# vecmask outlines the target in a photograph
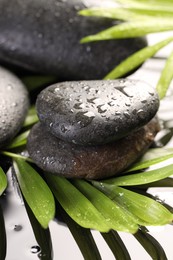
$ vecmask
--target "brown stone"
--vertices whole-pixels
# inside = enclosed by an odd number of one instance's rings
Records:
[[[44,171],[69,178],[104,179],[113,176],[121,172],[138,159],[152,143],[156,134],[159,130],[159,124],[156,118],[154,118],[145,126],[125,137],[115,142],[108,144],[96,146],[80,146],[70,143],[65,142],[55,137],[48,132],[44,126],[39,123],[34,126],[29,136],[27,145],[30,156],[38,166],[44,170]]]

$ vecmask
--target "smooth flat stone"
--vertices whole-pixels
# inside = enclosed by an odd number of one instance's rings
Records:
[[[81,37],[96,33],[111,26],[115,25],[115,20],[110,19],[78,16],[78,11],[89,6],[98,6],[107,1],[85,0],[70,0],[66,1],[58,0],[45,0],[37,1],[29,0],[25,1],[21,0],[14,0],[12,1],[0,0],[0,8],[2,15],[0,17],[0,64],[4,63],[16,65],[20,68],[40,73],[55,75],[64,80],[101,79],[111,70],[124,59],[136,51],[146,46],[146,40],[142,38],[105,41],[86,44],[80,44]]]
[[[25,87],[21,81],[14,75],[12,73],[1,67],[0,68],[0,147],[2,147],[14,137],[20,129],[24,121],[27,111],[28,111],[29,103],[28,93]]]
[[[38,115],[40,120],[49,130],[53,134],[57,137],[65,141],[81,145],[93,145],[107,143],[117,140],[146,124],[148,122],[153,118],[157,111],[159,106],[159,99],[155,90],[149,85],[141,81],[135,80],[121,79],[123,80],[105,81],[89,81],[67,82],[55,84],[43,90],[38,96],[36,104]]]
[[[39,167],[45,171],[69,178],[75,178],[98,179],[107,178],[113,176],[127,168],[131,164],[141,155],[143,154],[153,141],[156,134],[160,130],[158,120],[154,119],[147,124],[147,125],[132,133],[128,136],[117,141],[116,142],[100,146],[90,146],[84,147],[62,141],[49,133],[44,126],[39,123],[34,126],[31,131],[28,139],[27,148],[30,156]]]

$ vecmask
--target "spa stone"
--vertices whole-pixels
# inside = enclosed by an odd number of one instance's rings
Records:
[[[94,81],[84,81],[64,82],[52,85],[43,90],[38,96],[36,104],[38,115],[40,120],[53,135],[65,141],[80,145],[95,145],[109,143],[121,138],[138,129],[150,121],[155,115],[159,106],[159,98],[157,92],[151,86],[144,82],[137,80],[122,79],[120,80],[114,80],[106,81],[102,80]]]
[[[53,136],[42,124],[38,123],[32,128],[28,139],[27,148],[30,156],[36,164],[48,174],[51,173],[60,176],[71,178],[101,179],[113,176],[124,170],[141,156],[152,143],[156,134],[160,128],[157,119],[154,118],[145,126],[125,137],[115,142],[109,144],[94,146],[84,146],[84,147],[70,143],[65,142]]]
[[[14,75],[12,73],[1,67],[0,68],[0,147],[4,146],[6,144],[15,136],[22,126],[23,123],[29,106],[29,99],[27,90],[21,81]]]
[[[41,74],[54,75],[63,80],[101,79],[117,65],[123,60],[133,53],[147,45],[145,38],[123,39],[95,42],[84,44],[80,44],[80,40],[85,36],[97,33],[113,26],[119,22],[109,19],[97,17],[86,17],[78,15],[79,10],[89,7],[97,6],[101,6],[101,2],[107,2],[107,0],[102,1],[90,0],[70,0],[66,1],[60,0],[40,0],[42,1],[29,0],[25,1],[21,0],[14,0],[12,1],[0,0],[0,7],[1,12],[0,19],[0,64],[12,65],[16,66],[20,69],[24,69]]]

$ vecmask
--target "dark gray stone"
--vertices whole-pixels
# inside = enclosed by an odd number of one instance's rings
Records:
[[[66,141],[81,145],[91,145],[108,143],[121,138],[144,125],[152,119],[158,110],[159,104],[159,99],[155,90],[146,83],[136,80],[121,79],[123,80],[105,81],[84,81],[59,83],[51,86],[43,90],[38,96],[36,105],[40,121],[46,125],[50,132],[59,138]]]
[[[69,178],[75,178],[98,179],[107,178],[113,176],[127,168],[131,164],[141,155],[143,154],[153,141],[156,134],[159,130],[159,125],[157,119],[154,119],[145,126],[125,137],[113,143],[100,146],[90,146],[84,147],[62,141],[49,133],[44,126],[39,123],[33,127],[30,133],[27,146],[30,156],[39,167],[45,171]]]
[[[29,102],[28,93],[26,89],[22,83],[17,77],[7,70],[0,67],[0,147],[2,147],[14,137],[20,129],[22,125],[29,107]]]
[[[92,34],[94,34],[115,24],[113,20],[104,18],[84,17],[77,15],[78,11],[89,6],[97,6],[106,1],[87,0],[70,0],[66,1],[58,0],[40,0],[42,1],[29,0],[25,1],[21,0],[14,0],[12,1],[0,0],[0,7],[1,12],[0,19],[0,63],[12,64],[35,72],[56,75],[61,79],[66,80],[101,79],[111,70],[124,59],[136,51],[146,46],[146,40],[142,38],[105,41],[86,44],[80,44],[79,42],[82,37]]]

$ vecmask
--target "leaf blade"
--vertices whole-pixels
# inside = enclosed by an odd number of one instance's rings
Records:
[[[28,130],[24,132],[14,138],[11,143],[7,146],[6,147],[7,149],[11,149],[16,148],[21,146],[26,145],[27,141],[27,138],[29,134],[30,130]]]
[[[150,148],[142,157],[138,162],[133,164],[126,172],[126,173],[130,172],[144,169],[156,164],[164,161],[168,159],[173,158],[173,148]]]
[[[6,175],[1,167],[0,168],[0,197],[6,188],[7,186],[7,179]]]
[[[131,38],[136,37],[140,37],[150,33],[154,33],[173,30],[173,21],[169,19],[146,19],[146,20],[135,22],[137,21],[131,21],[122,23],[118,25],[113,26],[94,35],[90,35],[85,37],[81,39],[80,43],[86,43],[94,41],[99,41],[117,39]]]
[[[130,9],[120,8],[93,8],[89,9],[86,9],[79,11],[79,14],[85,16],[93,16],[104,17],[114,19],[129,21],[137,20],[142,19],[142,17],[141,15],[136,14],[136,13],[129,10]],[[143,17],[144,20],[146,18],[144,17]]]
[[[139,66],[149,58],[155,55],[159,50],[173,41],[173,37],[170,37],[162,41],[151,46],[146,47],[138,51],[130,56],[122,62],[111,71],[103,78],[105,79],[115,79],[120,77],[130,72]]]
[[[28,163],[21,159],[17,158],[16,157],[14,164],[14,166],[17,178],[21,189],[25,199],[33,212],[36,218],[39,222],[43,228],[47,228],[50,221],[54,218],[55,212],[55,205],[53,196],[48,186],[42,178]]]
[[[162,10],[166,11],[173,10],[173,4],[171,0],[151,0],[143,0],[139,1],[135,0],[117,0],[119,3],[128,7],[138,8],[143,9]]]
[[[61,177],[45,174],[45,176],[56,198],[67,213],[71,218],[81,226],[85,228],[92,228],[99,231],[104,232],[105,232],[109,231],[109,227],[106,223],[105,219],[103,217],[86,197],[78,190],[66,179]]]
[[[98,249],[91,232],[89,229],[84,228],[79,225],[71,218],[69,216],[57,202],[58,209],[57,210],[57,211],[61,216],[67,225],[81,252],[85,260],[101,260],[101,257]]]
[[[38,122],[38,117],[34,106],[31,106],[28,112],[27,118],[26,116],[23,126],[24,127],[28,127]]]
[[[79,180],[74,180],[74,183],[77,188],[87,197],[98,210],[103,215],[111,229],[119,231],[134,233],[138,230],[138,226],[136,222],[134,222],[134,219],[129,216],[126,211],[125,211],[120,207],[114,201],[110,200],[107,196],[85,181]]]
[[[161,75],[156,87],[156,89],[159,95],[160,99],[163,99],[165,96],[169,86],[173,78],[173,51],[168,58],[165,64],[165,66],[161,73]]]
[[[45,229],[42,227],[34,215],[32,211],[25,200],[24,201],[26,210],[32,227],[35,237],[36,240],[41,249],[41,255],[40,259],[49,260],[53,260],[53,253],[51,237],[50,233],[49,228]]]
[[[129,190],[125,189],[121,187],[116,187],[116,189],[112,190],[110,196],[113,196],[115,200],[116,200],[121,204],[125,206],[130,212],[138,217],[144,221],[148,223],[148,225],[156,226],[160,225],[164,225],[172,222],[173,218],[173,214],[172,214],[163,206],[159,203],[152,199],[145,196]]]
[[[115,257],[116,260],[131,260],[131,258],[128,251],[123,242],[121,238],[118,234],[118,233],[114,231],[110,231],[109,233],[102,233],[102,235],[106,242],[110,248]]]
[[[172,175],[173,173],[173,165],[169,165],[158,169],[147,171],[141,173],[137,173],[129,175],[117,177],[110,180],[101,182],[100,186],[101,185],[111,185],[112,189],[113,189],[117,186],[130,186],[141,185],[151,183],[163,179]]]
[[[151,257],[153,259],[167,260],[167,258],[163,248],[162,247],[158,242],[156,239],[146,232],[142,230],[138,230],[138,231],[134,236],[143,247],[148,253]]]

